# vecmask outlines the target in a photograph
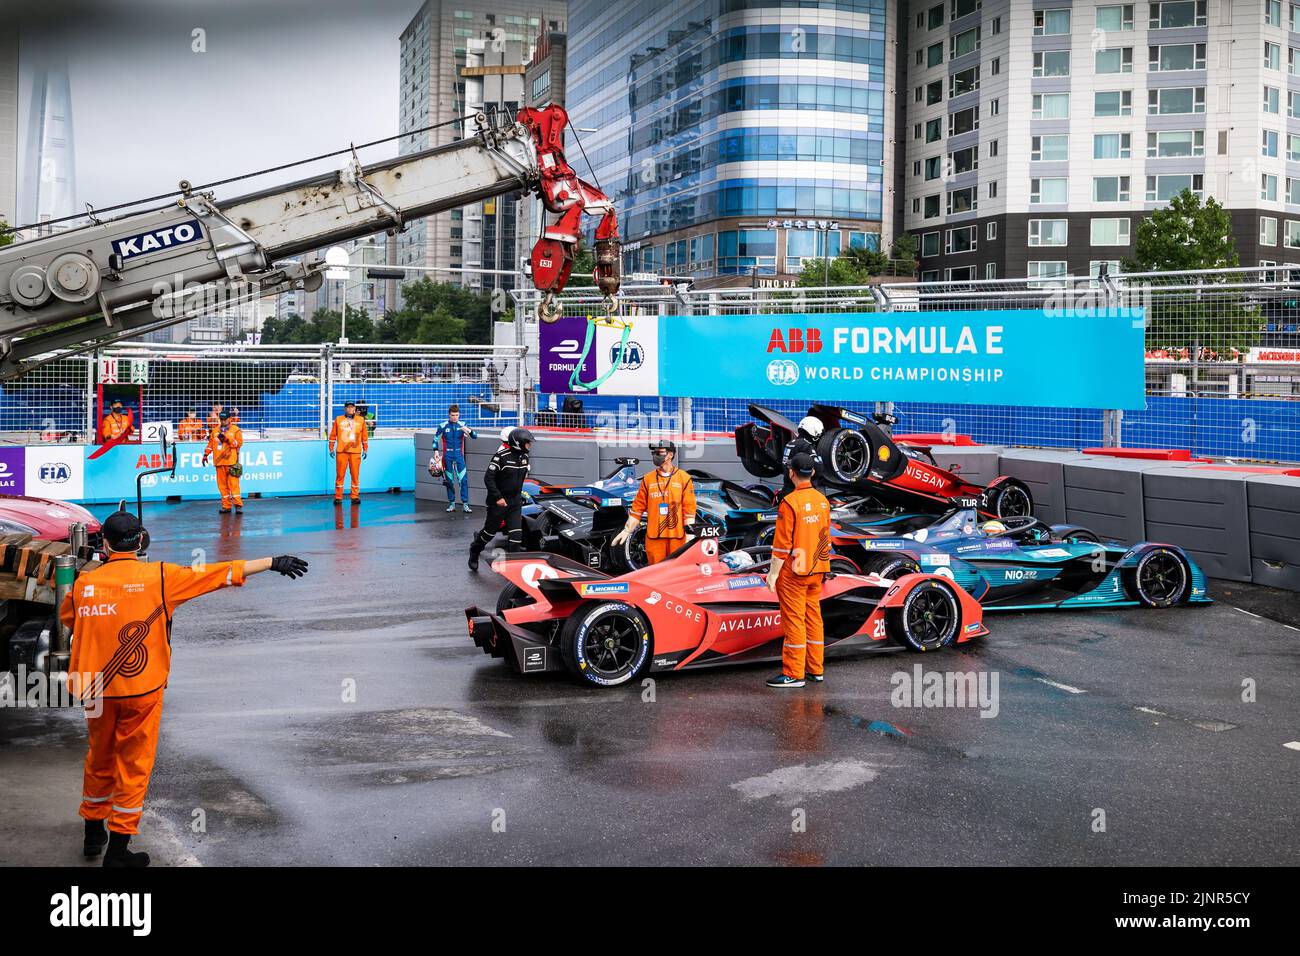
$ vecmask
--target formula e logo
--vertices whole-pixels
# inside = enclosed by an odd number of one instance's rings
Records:
[[[788,386],[796,384],[799,380],[800,376],[799,366],[791,360],[773,360],[768,363],[766,372],[768,380],[771,384],[781,386]]]
[[[784,337],[780,328],[772,330],[767,348],[768,354],[777,351],[782,352],[815,354],[821,351],[824,346],[820,336],[820,329],[816,328],[801,329],[797,328],[788,329]]]
[[[202,228],[195,220],[112,241],[114,252],[126,259],[193,242],[203,238]]]
[[[60,484],[69,481],[71,477],[71,469],[68,464],[61,462],[50,462],[41,465],[38,472],[39,481],[49,484]]]
[[[633,371],[638,369],[643,365],[645,357],[644,348],[640,343],[630,340],[622,350],[617,342],[611,347],[609,360],[611,365],[618,363],[618,369]],[[622,361],[620,362],[620,350],[622,354]]]
[[[579,343],[576,339],[564,339],[557,346],[553,346],[549,351],[563,359],[576,361],[582,359],[582,349]]]

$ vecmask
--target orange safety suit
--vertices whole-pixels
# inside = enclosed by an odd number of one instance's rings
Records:
[[[208,430],[204,422],[197,418],[186,418],[181,419],[178,424],[177,437],[178,441],[194,441],[201,440],[206,437]]]
[[[824,635],[820,604],[823,576],[830,570],[830,507],[827,498],[806,481],[798,484],[779,504],[772,554],[784,562],[778,575],[776,588],[780,609],[783,634],[782,664],[785,675],[802,681],[806,673],[821,674],[824,670]]]
[[[645,543],[647,563],[654,564],[663,560],[686,540],[686,524],[693,524],[696,516],[696,501],[692,478],[688,473],[675,467],[667,477],[658,468],[644,476],[638,489],[631,511],[632,516],[647,521]]]
[[[99,438],[101,443],[106,442],[124,436],[128,436],[133,428],[131,412],[120,415],[116,415],[111,412],[101,422]]]
[[[245,583],[244,561],[210,564],[197,571],[191,567],[138,560],[134,554],[114,554],[101,566],[79,576],[60,606],[60,620],[73,631],[68,686],[87,706],[89,748],[85,762],[81,816],[89,820],[106,820],[109,831],[136,834],[156,754],[164,691],[170,671],[172,615],[181,604],[218,588]]]
[[[204,453],[205,457],[211,457],[216,467],[216,475],[223,508],[229,509],[232,503],[242,507],[240,478],[229,474],[229,467],[238,463],[240,449],[243,443],[242,431],[236,424],[227,424],[223,432],[219,425],[213,429]]]
[[[351,500],[356,501],[360,498],[359,474],[362,454],[368,451],[368,430],[365,419],[358,414],[349,419],[346,415],[337,416],[333,423],[329,436],[329,451],[336,455],[336,479],[334,497],[335,501],[341,501],[345,482],[345,472],[350,472]]]

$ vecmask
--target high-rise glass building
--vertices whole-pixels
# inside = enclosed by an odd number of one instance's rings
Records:
[[[17,31],[10,31],[0,36],[0,220],[19,226],[17,203],[18,148],[18,99],[19,83],[18,42]]]
[[[78,212],[76,197],[76,168],[71,95],[66,59],[60,53],[44,50],[37,53],[31,68],[31,89],[21,187],[18,199],[21,224],[39,224],[64,218]],[[55,228],[68,228],[69,223]]]
[[[575,128],[567,143],[570,160],[611,196],[619,209],[625,244],[625,271],[689,276],[722,284],[793,276],[804,260],[854,246],[877,248],[893,238],[897,69],[893,4],[882,0],[706,0],[665,4],[632,0],[570,0],[567,103]]]

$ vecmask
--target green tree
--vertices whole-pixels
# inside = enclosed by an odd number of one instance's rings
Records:
[[[1214,291],[1213,286],[1227,282],[1232,276],[1220,275],[1195,279],[1209,288],[1194,296],[1184,291],[1165,291],[1159,283],[1150,283],[1146,334],[1147,348],[1188,349],[1208,360],[1229,360],[1233,349],[1244,352],[1258,341],[1263,323],[1255,308],[1245,306],[1238,290]],[[1229,213],[1211,196],[1203,202],[1188,189],[1173,197],[1168,206],[1157,210],[1139,223],[1134,240],[1134,257],[1121,263],[1122,272],[1170,271],[1177,272],[1206,269],[1233,269],[1239,266]]]
[[[1229,213],[1211,196],[1203,202],[1189,190],[1184,190],[1172,199],[1167,207],[1155,211],[1138,224],[1134,244],[1134,258],[1124,264],[1124,271],[1184,271],[1202,269],[1230,269],[1239,265]]]
[[[462,337],[457,340],[472,344],[486,344],[491,342],[492,328],[491,294],[478,292],[448,283],[436,283],[425,277],[415,282],[404,284],[402,290],[404,306],[401,310],[389,311],[376,326],[377,341],[395,344],[423,343],[429,341],[421,337],[420,326],[423,319],[442,310],[463,323]],[[436,323],[429,328],[439,328]]]
[[[10,244],[14,241],[14,236],[12,232],[7,231],[8,227],[6,222],[0,218],[0,247]]]
[[[891,248],[891,258],[907,263],[911,263],[914,271],[918,250],[916,236],[904,232],[895,239]]]
[[[423,315],[416,330],[416,342],[420,344],[465,344],[466,320],[454,316],[446,307],[440,307],[432,313]]]

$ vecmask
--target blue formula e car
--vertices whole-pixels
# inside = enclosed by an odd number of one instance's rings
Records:
[[[645,566],[644,527],[619,546],[612,545],[612,538],[623,528],[640,483],[636,458],[617,458],[616,469],[604,478],[584,485],[561,485],[530,481],[525,482],[524,543],[526,550],[556,552],[588,566],[616,575]],[[712,476],[702,471],[690,471],[696,492],[698,536],[717,539],[722,553],[738,548],[770,545],[777,515],[771,491],[764,486],[750,487]]]
[[[1209,604],[1206,576],[1184,550],[1175,546],[1144,541],[1131,547],[1117,542],[1104,542],[1088,529],[1073,525],[1047,526],[1034,516],[1005,517],[982,523],[975,507],[956,508],[937,519],[909,516],[863,524],[837,522],[830,536],[835,553],[853,560],[863,572],[894,578],[902,574],[924,572],[948,577],[969,593],[988,610],[1138,606],[1165,608],[1181,604]]]

